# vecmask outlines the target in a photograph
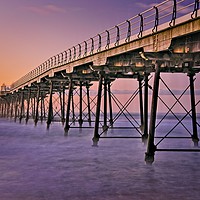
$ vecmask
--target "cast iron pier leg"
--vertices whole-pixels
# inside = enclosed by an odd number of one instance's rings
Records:
[[[35,95],[31,101],[32,105],[32,116],[34,120],[35,118]]]
[[[93,140],[93,146],[98,146],[98,143],[100,136],[98,132],[99,127],[100,113],[101,101],[102,87],[103,77],[101,73],[100,76],[98,88],[97,104],[96,111],[95,127],[94,128],[94,136],[92,140]]]
[[[29,89],[27,100],[27,106],[26,119],[26,125],[28,123],[29,117],[29,113],[30,103],[31,93],[31,89]]]
[[[24,93],[22,90],[21,95],[21,104],[20,113],[19,122],[21,123],[23,117],[24,109]]]
[[[43,95],[41,95],[41,102],[40,104],[41,110],[40,109],[41,114],[41,124],[43,121]]]
[[[144,126],[142,139],[145,140],[148,138],[148,78],[149,74],[145,72],[144,79],[145,84],[144,87]]]
[[[62,98],[62,94],[60,90],[59,92],[59,99],[60,103],[61,117],[61,123],[63,120],[63,107]]]
[[[152,100],[151,115],[150,122],[150,126],[148,140],[147,151],[145,157],[146,164],[147,163],[153,163],[154,159],[154,155],[156,150],[156,146],[154,144],[155,127],[156,121],[157,107],[158,99],[159,83],[160,75],[160,71],[159,66],[157,66],[154,79],[154,84],[153,89]]]
[[[107,80],[108,79],[104,78],[104,120],[103,131],[107,131],[108,128],[107,123]]]
[[[4,103],[5,103],[3,99],[1,106],[1,117],[4,117]]]
[[[7,100],[5,98],[4,104],[3,115],[4,119],[6,116],[6,110],[7,104]]]
[[[108,93],[109,103],[110,113],[110,117],[109,121],[112,127],[113,123],[113,117],[112,104],[111,90],[111,83],[109,80],[108,85]]]
[[[12,96],[11,98],[11,104],[10,117],[11,119],[13,116],[13,112],[14,100]]]
[[[4,110],[5,112],[5,101],[4,99],[2,106],[2,117],[6,117],[3,115],[5,114]]]
[[[140,125],[141,132],[145,133],[144,132],[144,118],[143,105],[143,101],[142,86],[142,82],[143,78],[140,76],[138,77],[139,87],[139,97],[140,109],[140,113],[141,127]]]
[[[53,102],[52,98],[53,94],[53,83],[51,80],[50,85],[50,91],[49,104],[48,113],[47,124],[47,128],[48,130],[52,121],[53,109]]]
[[[81,127],[83,123],[82,114],[83,116],[82,109],[82,81],[80,81],[80,92],[79,96],[80,100],[79,105],[79,118],[78,123],[79,121],[79,126]]]
[[[90,102],[90,98],[89,87],[90,87],[88,83],[86,84],[87,96],[87,100],[88,114],[88,120],[90,127],[91,125],[91,111]]]
[[[16,95],[15,102],[15,109],[14,120],[16,123],[17,118],[18,108],[18,95]]]
[[[3,101],[1,99],[0,104],[0,117],[3,117]]]
[[[6,113],[7,103],[7,99],[6,98],[4,102],[3,115],[4,119],[6,117]]]
[[[62,114],[62,120],[61,118],[63,126],[65,121],[65,115],[64,117],[65,113],[65,87],[63,84],[62,95],[62,104],[61,102],[62,106],[62,110],[61,113],[62,111],[61,116]]]
[[[35,110],[36,108],[35,113],[35,121],[34,119],[35,124],[36,126],[39,118],[39,109],[38,111],[39,107],[39,103],[40,91],[40,86],[38,86],[37,95],[36,104],[36,106]]]
[[[66,134],[68,132],[70,127],[69,123],[70,111],[70,106],[71,100],[73,89],[73,82],[71,78],[70,80],[69,89],[68,96],[68,100],[66,114],[65,128],[64,129]]]
[[[75,114],[75,110],[74,97],[73,91],[72,89],[71,95],[72,109],[72,120],[75,125],[76,118]]]
[[[194,84],[194,75],[193,73],[189,73],[190,85],[190,92],[191,102],[192,118],[193,132],[192,139],[194,143],[195,146],[198,146],[198,142],[199,140],[197,130],[196,112],[195,105],[195,99]]]
[[[11,98],[9,96],[7,99],[7,108],[6,117],[9,118],[10,111],[11,103]]]
[[[43,113],[44,119],[46,119],[46,115],[45,106],[45,97],[44,95],[42,99],[43,105]]]

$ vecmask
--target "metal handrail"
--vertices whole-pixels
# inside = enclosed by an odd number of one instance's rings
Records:
[[[144,32],[151,29],[153,34],[159,31],[159,26],[161,22],[163,24],[170,21],[169,26],[174,26],[176,22],[177,16],[180,17],[191,13],[191,19],[197,17],[197,12],[199,9],[199,0],[193,0],[193,4],[191,1],[187,2],[187,0],[166,0],[134,16],[127,20],[100,33],[64,51],[59,53],[55,56],[51,57],[43,63],[13,83],[10,88],[13,90],[21,86],[34,80],[43,74],[57,67],[62,66],[75,61],[99,52],[107,50],[114,47],[131,41],[131,38],[133,41],[134,36],[142,37],[146,35]]]

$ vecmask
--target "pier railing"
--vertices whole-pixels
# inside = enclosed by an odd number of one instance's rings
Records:
[[[134,40],[145,36],[149,34],[153,34],[158,32],[165,28],[174,26],[183,21],[177,20],[182,17],[187,16],[185,20],[192,19],[198,17],[199,7],[199,0],[166,0],[161,3],[156,5],[155,5],[147,10],[129,19],[98,34],[70,48],[51,57],[44,62],[40,65],[25,75],[11,85],[11,91],[16,89],[25,84],[30,82],[44,73],[50,70],[88,56],[90,56],[100,52],[108,50],[115,47]]]

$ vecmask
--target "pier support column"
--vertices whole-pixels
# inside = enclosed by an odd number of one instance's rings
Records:
[[[143,103],[143,97],[142,86],[142,82],[143,78],[139,75],[138,79],[139,87],[139,98],[140,112],[140,118],[141,124],[140,128],[142,133],[144,133],[144,118]]]
[[[59,91],[59,99],[60,103],[59,101],[60,105],[61,117],[61,121],[63,124],[63,106],[62,97],[62,93],[63,92]]]
[[[111,81],[109,81],[108,84],[108,94],[109,102],[110,116],[110,117],[109,121],[112,127],[113,124],[113,115],[112,102],[111,89]]]
[[[45,106],[45,99],[46,95],[44,92],[43,95],[41,97],[41,110],[42,108],[41,116],[42,114],[41,118],[42,116],[41,121],[43,121],[43,119],[46,119],[46,115]]]
[[[1,117],[4,117],[4,111],[5,101],[4,103],[5,100],[2,101],[1,112]]]
[[[39,119],[39,112],[38,108],[39,110],[39,105],[40,91],[40,87],[38,84],[37,91],[36,103],[35,110],[35,117],[34,121],[35,125],[36,126]]]
[[[192,119],[193,132],[192,139],[193,141],[195,146],[198,146],[199,138],[198,139],[197,126],[196,115],[195,100],[194,84],[194,76],[195,74],[191,72],[191,73],[188,74],[190,81],[190,95],[191,103]]]
[[[2,101],[0,97],[0,117],[2,117]]]
[[[7,111],[8,105],[8,101],[9,100],[5,99],[5,104],[4,113],[4,117],[7,118]]]
[[[31,89],[29,89],[28,93],[27,102],[27,106],[26,119],[26,125],[28,123],[29,117],[30,101],[31,95]]]
[[[75,125],[76,118],[75,113],[75,108],[74,104],[75,106],[74,102],[74,98],[73,89],[72,90],[71,96],[72,108],[72,120]]]
[[[44,95],[42,99],[43,107],[43,116],[45,120],[46,118],[46,111],[45,108],[46,110],[45,104],[45,100],[46,96]]]
[[[4,107],[4,100],[2,98],[1,103],[1,117],[3,117]]]
[[[41,124],[43,121],[44,115],[43,111],[44,111],[43,105],[44,107],[44,98],[42,93],[41,96],[41,101],[40,106],[41,110],[40,108],[41,118]]]
[[[0,117],[2,117],[2,106],[3,104],[1,98],[0,100]]]
[[[153,91],[152,98],[151,115],[150,120],[150,124],[148,140],[147,151],[145,157],[146,164],[147,163],[153,163],[154,161],[154,157],[156,149],[156,146],[154,145],[155,127],[156,122],[157,108],[158,98],[159,86],[160,72],[160,68],[161,67],[157,66],[154,79]]]
[[[5,98],[2,103],[2,117],[5,117],[5,103],[6,105]]]
[[[2,101],[0,97],[0,117],[2,117]]]
[[[7,112],[8,114],[8,110],[9,102],[7,97],[5,100],[5,117],[6,119],[8,117]]]
[[[3,101],[4,100],[0,99],[0,117],[3,117],[2,112],[3,114]]]
[[[47,128],[48,130],[52,121],[53,115],[53,102],[52,97],[53,99],[52,95],[53,97],[53,83],[51,80],[50,85],[50,89],[49,104],[48,112],[47,123]]]
[[[107,122],[107,80],[108,79],[104,78],[104,120],[103,131],[107,131],[108,127]]]
[[[148,82],[148,78],[149,74],[145,72],[144,79],[144,84],[145,82],[144,87],[144,122],[143,133],[142,138],[144,142],[148,137],[148,86],[149,88]]]
[[[24,103],[24,93],[22,90],[21,94],[20,105],[21,103],[20,107],[20,111],[19,122],[21,123],[23,117]]]
[[[64,126],[65,119],[65,115],[64,117],[65,113],[65,87],[63,84],[62,93],[61,95],[60,93],[60,97],[61,111],[61,121]]]
[[[7,100],[7,112],[6,115],[8,119],[10,115],[11,101],[11,97],[8,97]]]
[[[7,99],[5,99],[4,108],[4,115],[5,119],[7,116],[7,105],[8,107]]]
[[[103,76],[101,73],[100,75],[98,89],[97,99],[96,114],[95,124],[94,131],[94,136],[92,140],[93,140],[93,146],[97,146],[98,144],[98,143],[100,136],[98,132],[99,126],[100,115],[101,99],[102,90]]]
[[[35,103],[36,105],[35,98],[35,93],[34,96],[31,100],[32,114],[32,118],[35,119],[35,106],[36,108]]]
[[[70,79],[69,88],[68,97],[67,108],[66,113],[65,128],[64,129],[66,134],[69,130],[70,126],[69,124],[70,110],[71,101],[73,89],[73,83],[72,79]]]
[[[88,120],[90,127],[91,125],[91,113],[90,100],[89,87],[90,87],[88,83],[86,83],[87,99],[87,103],[88,113]]]
[[[13,96],[12,95],[11,99],[11,103],[10,114],[10,118],[14,117],[13,116],[13,112],[14,100]]]
[[[80,83],[80,88],[79,92],[80,90],[79,97],[79,118],[78,123],[79,121],[79,126],[81,127],[83,123],[83,121],[82,114],[83,116],[82,109],[82,88],[83,90],[82,85],[82,81],[80,81],[79,85]]]
[[[18,94],[16,94],[15,103],[15,109],[14,113],[15,111],[14,118],[15,123],[16,122],[18,114]]]
[[[8,100],[9,99],[5,98],[5,102],[4,113],[4,117],[7,118],[7,114],[8,106]]]

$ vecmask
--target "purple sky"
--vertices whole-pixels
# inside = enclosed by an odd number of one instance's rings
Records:
[[[0,61],[0,86],[3,83],[9,85],[42,63],[50,57],[71,47],[115,25],[120,23],[146,9],[150,8],[156,3],[163,1],[161,0],[147,0],[140,2],[136,0],[55,0],[0,0],[0,25],[1,29],[0,36]]]

